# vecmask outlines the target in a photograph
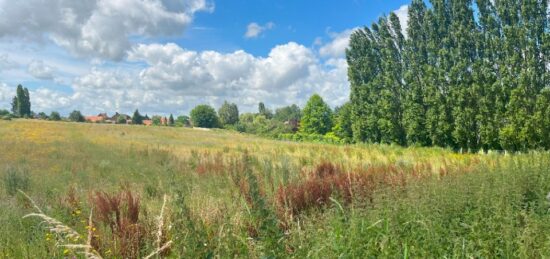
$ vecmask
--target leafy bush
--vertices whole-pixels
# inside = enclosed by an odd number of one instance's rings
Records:
[[[4,177],[4,187],[8,195],[12,196],[16,194],[18,190],[28,191],[30,184],[30,179],[26,170],[19,169],[11,167],[9,167],[5,170]]]
[[[302,141],[309,142],[331,143],[332,144],[343,144],[347,143],[346,140],[340,138],[333,133],[331,132],[325,135],[317,134],[310,134],[304,133],[298,132],[300,133],[292,134],[280,134],[276,137],[281,140],[286,140],[302,142]]]

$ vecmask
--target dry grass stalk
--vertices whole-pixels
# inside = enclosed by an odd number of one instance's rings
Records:
[[[163,246],[159,248],[155,251],[148,255],[149,256],[144,257],[144,259],[149,259],[161,253],[167,249],[171,246],[173,242],[171,241],[167,241]]]
[[[156,242],[157,246],[157,250],[159,250],[161,247],[162,238],[164,223],[164,212],[167,199],[167,195],[165,194],[163,198],[163,205],[162,205],[160,214],[158,220],[157,228],[158,228],[157,234],[157,238]]]
[[[48,226],[47,229],[51,232],[62,238],[62,240],[68,239],[75,241],[81,240],[81,235],[70,227],[64,224],[60,221],[56,219],[46,215],[27,194],[20,190],[19,190],[33,205],[38,212],[39,213],[29,213],[22,218],[35,217],[42,218],[44,224],[45,222]],[[64,247],[69,249],[78,250],[84,250],[83,254],[89,259],[100,259],[102,258],[97,251],[95,251],[91,245],[91,235],[92,237],[91,228],[92,230],[91,223],[92,211],[90,214],[90,218],[88,236],[88,240],[87,244],[71,244],[71,243],[63,245],[57,244],[58,247]]]

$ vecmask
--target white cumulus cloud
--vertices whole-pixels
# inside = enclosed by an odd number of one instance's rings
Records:
[[[331,40],[332,41],[322,46],[319,50],[319,54],[323,57],[331,57],[336,58],[340,57],[340,58],[345,56],[345,51],[349,44],[350,36],[357,28],[348,29],[338,33],[330,33]],[[317,44],[321,44],[318,41]]]
[[[47,1],[41,0],[12,1],[6,0],[0,0],[0,37],[14,37],[33,38],[39,40],[44,37],[51,40],[56,44],[68,50],[76,56],[97,57],[116,60],[121,60],[132,45],[129,38],[135,36],[151,37],[181,34],[186,27],[191,23],[195,12],[202,11],[211,11],[213,7],[207,0],[187,0],[183,1],[167,0],[54,0]]]
[[[407,34],[408,24],[409,17],[408,13],[409,7],[408,5],[403,5],[398,9],[393,12],[397,15],[398,19],[399,18],[403,33],[406,37]]]
[[[47,80],[53,80],[54,78],[54,73],[55,69],[54,68],[50,66],[45,64],[42,60],[34,60],[29,64],[28,68],[28,72],[34,77],[38,79]]]

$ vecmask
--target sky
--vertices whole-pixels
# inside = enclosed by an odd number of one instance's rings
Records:
[[[255,112],[260,101],[272,109],[292,104],[304,105],[312,94],[318,93],[333,107],[343,104],[350,98],[345,52],[352,30],[368,25],[391,12],[395,12],[406,25],[408,0],[300,0],[78,0],[28,0],[22,1],[0,0],[0,109],[9,109],[17,85],[21,84],[30,90],[32,110],[38,112],[60,111],[63,115],[77,109],[87,115],[103,112],[117,112],[130,113],[137,109],[142,113],[166,115],[171,114],[178,115],[187,114],[197,104],[209,104],[217,108],[226,100],[237,104],[241,112]]]

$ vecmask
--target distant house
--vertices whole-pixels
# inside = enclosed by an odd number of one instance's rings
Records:
[[[299,120],[295,119],[290,119],[292,120],[288,120],[284,122],[284,125],[286,125],[294,132],[298,131],[300,124]]]
[[[112,123],[118,123],[120,117],[123,117],[123,121],[124,119],[126,122],[126,124],[131,124],[131,117],[128,115],[124,114],[120,114],[117,112],[116,112],[111,119]]]
[[[160,125],[164,125],[164,126],[168,125],[168,119],[165,117],[161,117],[160,120]]]
[[[86,121],[94,123],[102,123],[106,122],[110,119],[106,113],[101,113],[96,116],[86,116],[85,119]]]
[[[125,114],[121,114],[117,112],[111,117],[110,117],[105,113],[101,113],[96,116],[86,116],[85,119],[87,122],[98,123],[110,123],[115,124],[119,122],[120,121],[125,121],[125,124],[132,124],[132,120],[131,116]],[[142,123],[144,125],[149,126],[153,125],[153,120],[147,116],[143,118]],[[161,125],[167,125],[168,121],[169,120],[165,117],[160,119],[161,123]]]

